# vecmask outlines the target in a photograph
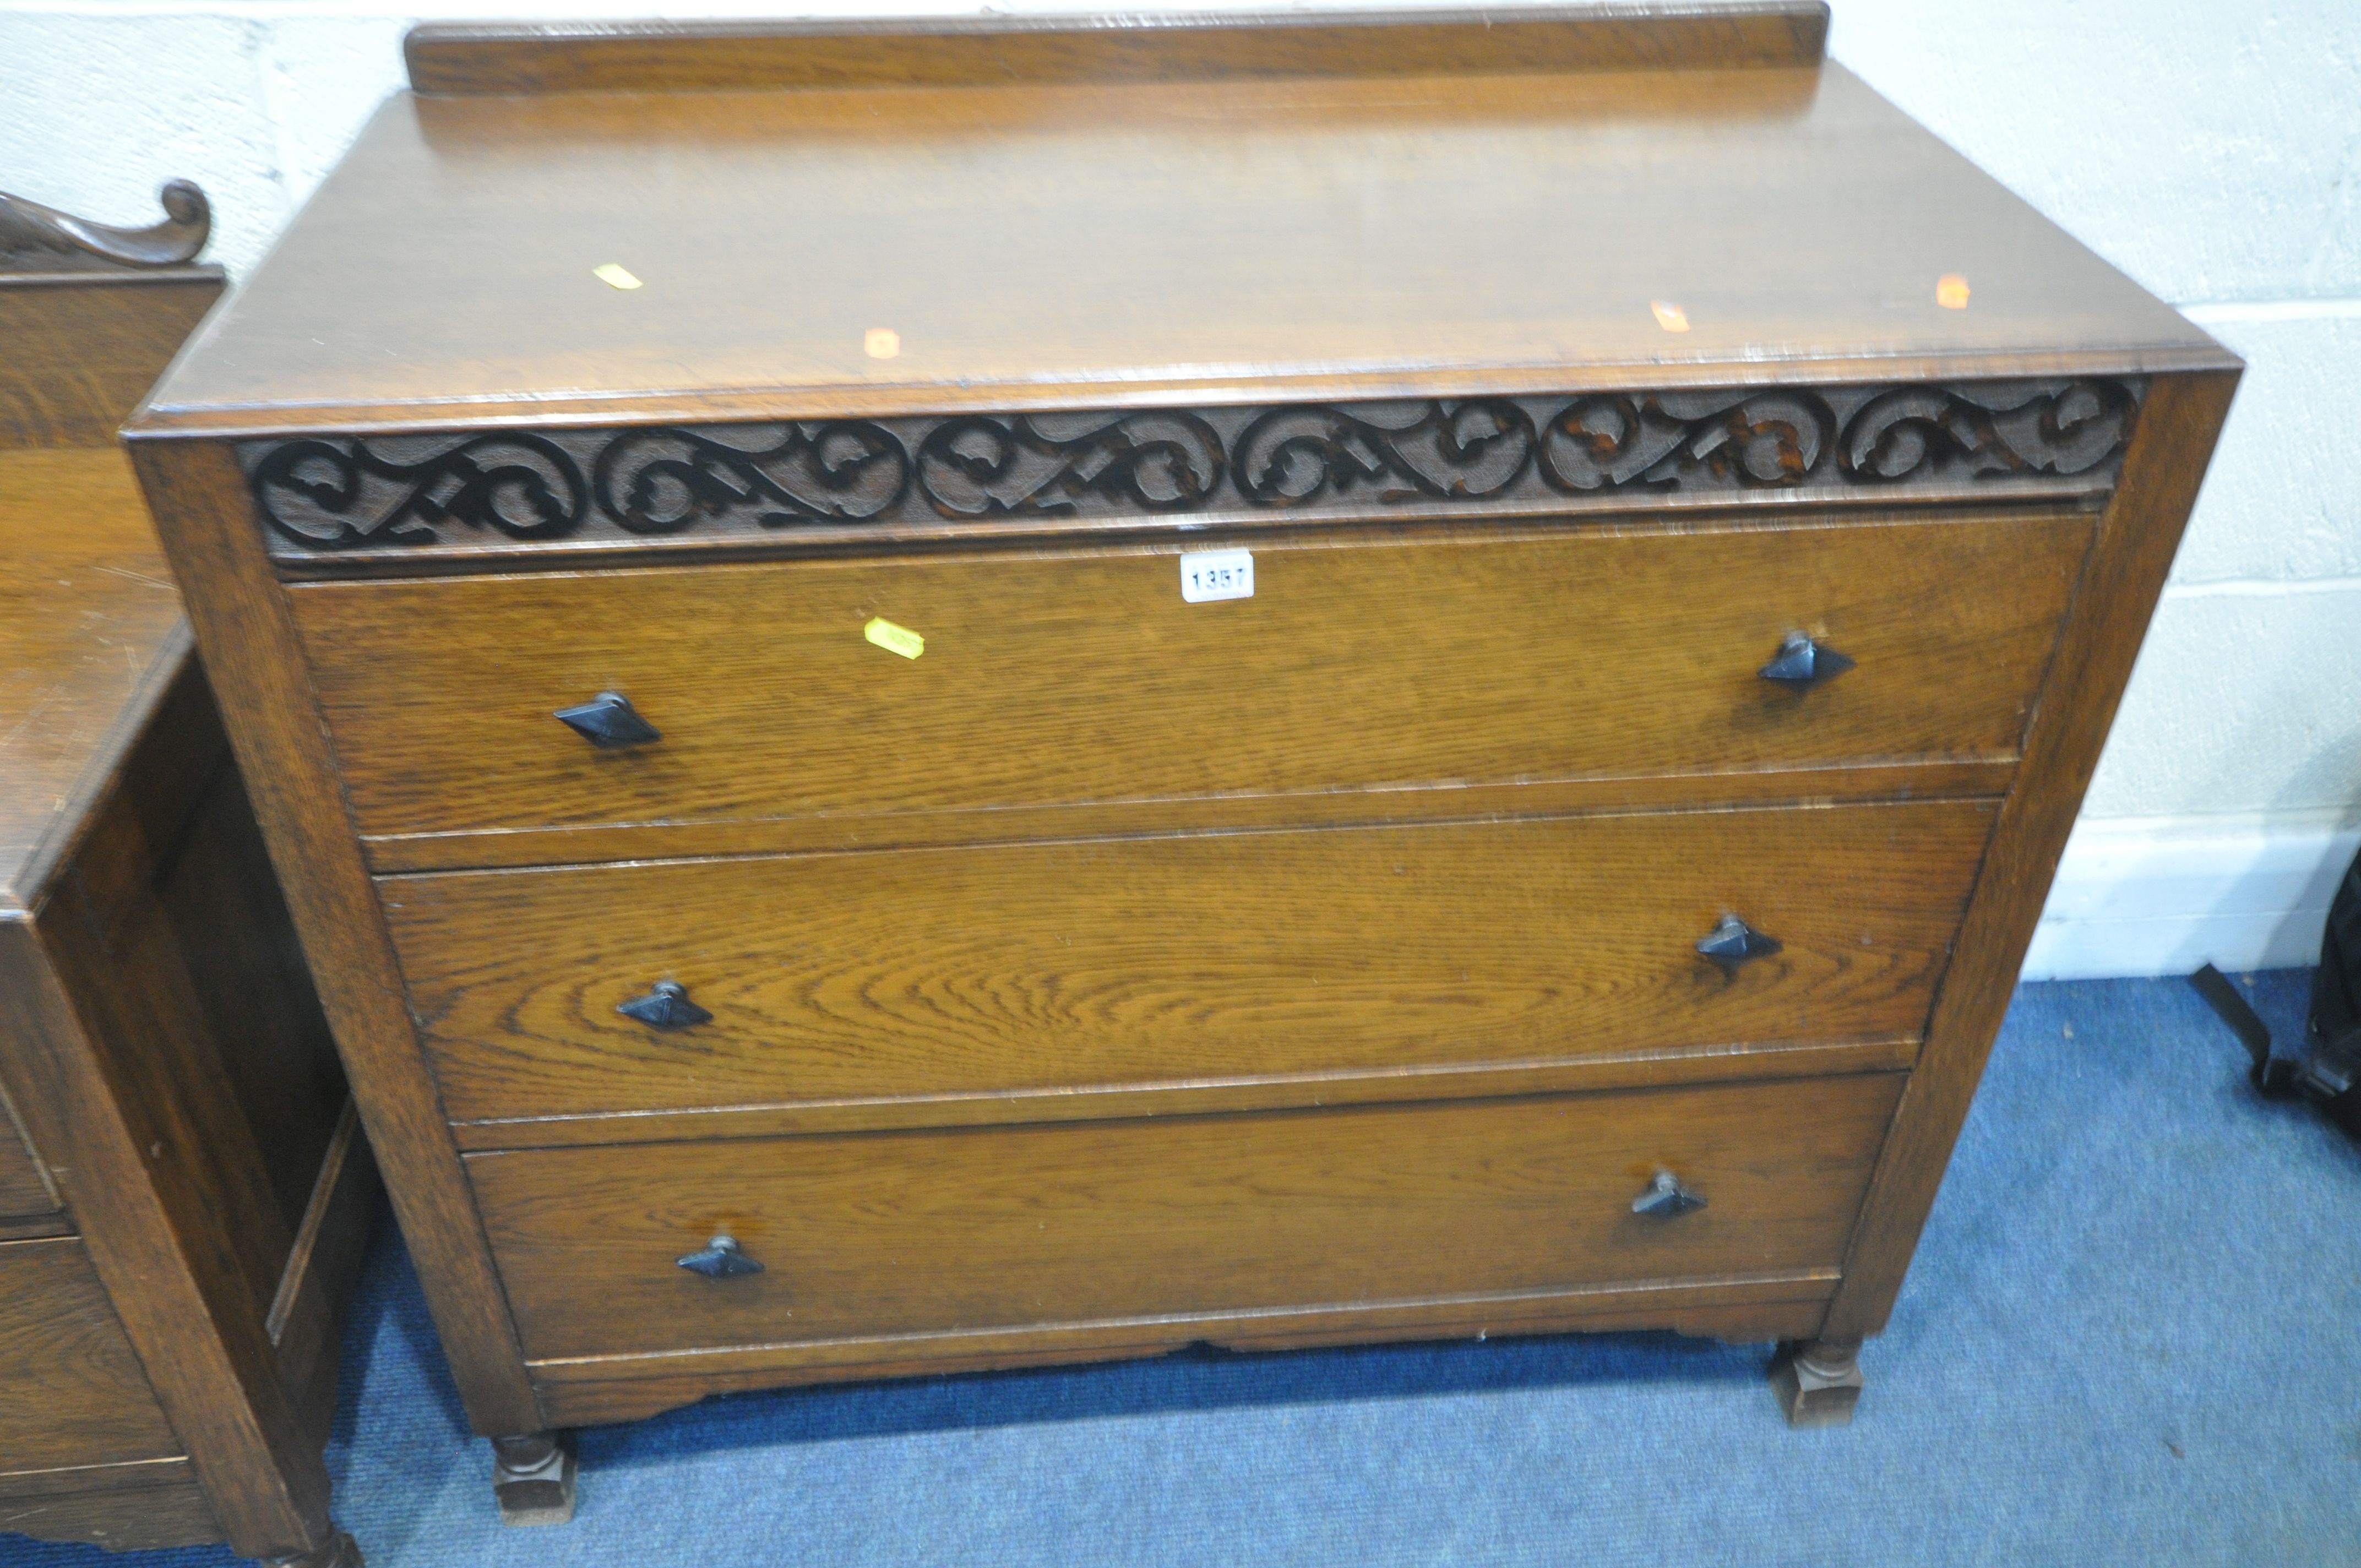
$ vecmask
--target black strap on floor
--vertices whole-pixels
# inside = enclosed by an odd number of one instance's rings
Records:
[[[2299,1058],[2274,1054],[2270,1030],[2233,983],[2209,962],[2191,976],[2191,983],[2228,1026],[2242,1039],[2251,1058],[2250,1082],[2268,1099],[2297,1098],[2302,1064]]]

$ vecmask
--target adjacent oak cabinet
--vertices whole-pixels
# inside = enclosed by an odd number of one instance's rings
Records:
[[[217,1542],[288,1568],[360,1568],[355,1543],[333,1521],[324,1449],[335,1407],[343,1320],[377,1202],[376,1178],[332,1039],[140,491],[114,433],[225,286],[219,269],[192,264],[211,222],[202,192],[181,181],[164,188],[165,223],[124,232],[0,195],[0,1558],[13,1533],[128,1549]]]

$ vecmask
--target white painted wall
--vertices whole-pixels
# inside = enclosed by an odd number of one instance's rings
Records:
[[[2334,872],[2361,841],[2361,4],[2345,0],[1836,0],[1833,54],[2079,237],[2248,357],[2251,368],[2028,962],[2029,975],[2174,973],[2209,958],[2229,969],[2311,960]],[[319,0],[0,0],[0,188],[109,221],[146,223],[163,178],[195,177],[215,200],[215,257],[236,275],[253,263],[382,97],[401,85],[400,36],[418,17],[869,14],[969,9],[955,5],[844,0],[791,11],[724,0],[682,5],[631,0],[510,0],[482,7],[439,0],[382,11]],[[1105,0],[991,9],[1119,9]]]

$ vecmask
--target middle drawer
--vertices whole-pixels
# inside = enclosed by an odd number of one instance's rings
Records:
[[[450,1116],[467,1121],[1150,1084],[1549,1061],[1667,1047],[1917,1039],[1997,806],[1960,802],[1565,817],[414,875],[380,880],[380,894]],[[1695,945],[1733,913],[1782,946],[1726,973]],[[710,1019],[661,1029],[617,1011],[665,981]]]

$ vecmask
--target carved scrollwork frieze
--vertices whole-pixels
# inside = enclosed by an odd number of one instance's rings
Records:
[[[1089,413],[1000,414],[391,437],[316,436],[246,443],[239,449],[258,510],[281,556],[468,547],[481,542],[861,531],[876,527],[1195,517],[1244,520],[1274,513],[1355,516],[1542,514],[1667,495],[1698,498],[1779,491],[1828,497],[2083,494],[2113,485],[2146,386],[2136,379],[1648,391]]]
[[[1825,397],[1810,392],[1765,391],[1746,393],[1602,394],[1579,399],[1559,411],[1546,428],[1541,452],[1542,473],[1552,488],[1571,494],[1637,486],[1669,489],[1687,484],[1748,488],[1799,486],[1817,471],[1833,438],[1833,413]]]
[[[918,483],[933,510],[947,519],[1078,514],[1089,507],[1151,513],[1203,510],[1212,499],[1226,471],[1222,438],[1204,419],[1190,411],[1153,411],[1119,416],[960,416],[936,422],[917,443]]]
[[[1975,387],[1897,389],[1873,397],[1847,424],[1840,449],[1840,467],[1847,479],[1887,485],[1946,468],[1978,477],[2021,474],[2080,475],[2117,455],[2129,436],[2137,399],[2130,388],[2116,382],[2081,380],[2031,394]]]
[[[1510,399],[1472,399],[1402,405],[1279,407],[1262,413],[1245,428],[1237,442],[1237,489],[1249,504],[1262,508],[1295,508],[1365,495],[1390,507],[1422,500],[1462,501],[1487,499],[1510,488],[1526,473],[1535,441],[1530,412]]]
[[[766,529],[833,521],[862,521],[876,517],[898,504],[907,488],[912,466],[906,450],[891,433],[867,421],[707,429],[650,427],[625,431],[602,443],[594,460],[592,490],[599,513],[632,534],[667,534],[708,523],[751,522]]]
[[[530,433],[494,433],[443,441],[306,438],[270,444],[260,453],[250,472],[250,484],[266,518],[283,536],[311,549],[334,551],[368,544],[430,545],[443,541],[449,524],[520,539],[562,538],[577,531],[584,520],[587,491],[573,455],[544,437]]]

